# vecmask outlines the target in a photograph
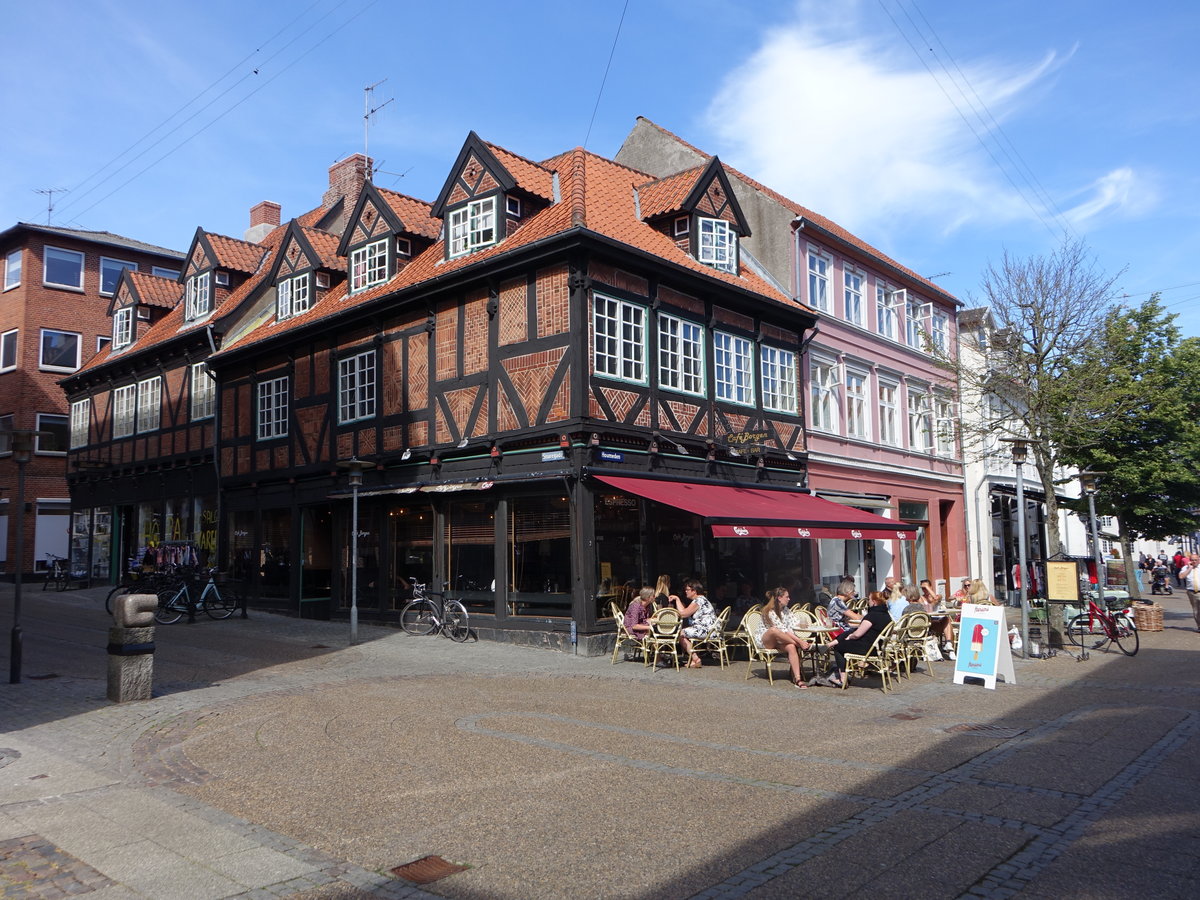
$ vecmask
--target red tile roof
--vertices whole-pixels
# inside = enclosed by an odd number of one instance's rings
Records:
[[[394,191],[376,187],[379,193],[404,224],[406,228],[414,234],[436,241],[441,233],[441,220],[431,216],[431,204]]]
[[[550,201],[554,201],[553,174],[543,166],[496,145],[484,141],[484,144],[496,157],[522,189]]]
[[[941,295],[949,297],[954,297],[943,288],[889,257],[831,220],[778,193],[728,165],[721,162],[727,172],[754,189],[770,197],[793,212],[797,216],[801,216],[866,254],[877,258]],[[644,117],[638,116],[639,120],[654,128],[705,159],[711,159],[712,155],[696,147],[677,135]]]
[[[217,257],[216,266],[245,273],[256,272],[262,259],[264,251],[262,245],[241,240],[214,233],[204,232]]]
[[[319,265],[325,268],[333,270],[346,268],[343,258],[338,256],[337,251],[340,242],[337,236],[321,230],[307,227],[301,227],[301,231],[316,252],[319,258]],[[278,241],[273,245],[278,247]],[[269,241],[271,236],[267,236]]]
[[[674,241],[637,217],[634,194],[638,186],[647,184],[647,174],[577,148],[538,164],[529,163],[523,175],[531,178],[536,170],[551,179],[557,173],[562,199],[525,220],[520,229],[493,246],[451,260],[444,260],[444,242],[440,239],[413,259],[387,282],[350,296],[347,283],[336,286],[304,313],[279,322],[272,319],[223,347],[223,351],[256,343],[432,279],[440,278],[577,227],[605,236],[703,276],[761,295],[767,299],[798,310],[808,310],[744,265],[739,276],[706,266],[678,247]],[[503,161],[506,166],[521,158],[504,151]]]
[[[182,298],[183,288],[176,280],[137,271],[129,271],[127,276],[136,291],[140,303],[149,306],[170,309],[174,308]]]
[[[697,179],[705,167],[699,166],[662,179],[650,182],[638,188],[641,214],[644,219],[679,211],[683,202],[692,190]]]

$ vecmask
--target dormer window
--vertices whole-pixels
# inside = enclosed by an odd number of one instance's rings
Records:
[[[506,199],[506,211],[509,216],[516,218],[520,218],[522,214],[522,207],[520,198],[509,196]]]
[[[408,238],[400,237],[396,237],[396,251],[398,255],[406,258],[410,258],[412,254],[412,246],[411,242]]]
[[[673,232],[675,237],[681,237],[690,234],[690,217],[686,216],[679,216],[674,220],[673,227]]]
[[[187,321],[192,321],[209,314],[212,309],[210,285],[210,274],[206,272],[189,277],[186,284],[185,317]]]
[[[310,297],[309,274],[306,273],[279,281],[277,288],[277,320],[283,320],[307,311],[310,306]]]
[[[350,293],[356,293],[376,284],[384,282],[387,278],[387,238],[366,245],[350,252]]]
[[[449,218],[450,238],[448,255],[452,258],[470,253],[496,242],[495,213],[496,205],[494,196],[481,200],[470,201],[466,206],[451,212]]]
[[[120,349],[132,343],[133,334],[134,309],[131,305],[115,310],[113,317],[112,344],[114,349]]]
[[[699,218],[699,230],[698,260],[719,270],[737,274],[737,236],[728,222],[719,219]]]

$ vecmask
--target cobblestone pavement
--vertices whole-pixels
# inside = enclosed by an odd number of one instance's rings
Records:
[[[915,674],[885,696],[870,679],[845,691],[772,685],[744,663],[681,672],[495,644],[449,642],[360,625],[360,643],[347,647],[347,626],[269,616],[157,628],[156,697],[119,706],[105,700],[106,632],[102,590],[35,597],[25,608],[25,681],[0,687],[0,891],[4,897],[440,897],[473,898],[987,897],[1058,898],[1200,896],[1200,820],[1195,816],[1200,740],[1200,642],[1183,602],[1166,598],[1166,630],[1144,634],[1138,657],[1098,653],[1084,663],[1066,656],[1016,662],[1017,683],[992,690],[952,684],[948,662]],[[420,888],[394,876],[390,869],[432,854],[468,868]],[[0,586],[0,622],[11,617],[11,586]]]

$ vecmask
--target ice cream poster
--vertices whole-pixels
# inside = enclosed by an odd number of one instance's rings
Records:
[[[1011,654],[1008,644],[1004,608],[999,606],[964,604],[958,631],[955,666],[955,683],[964,683],[967,678],[981,679],[988,688],[994,688],[997,676],[1003,676],[1006,683],[1015,683]]]

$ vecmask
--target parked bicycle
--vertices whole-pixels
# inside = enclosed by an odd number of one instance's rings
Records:
[[[106,612],[111,615],[113,611],[113,603],[115,598],[120,595],[130,593],[141,593],[158,595],[162,591],[170,587],[177,586],[180,576],[175,572],[142,572],[138,570],[131,570],[109,593],[106,598],[105,605]]]
[[[46,553],[47,561],[46,577],[43,586],[43,591],[52,588],[61,592],[67,589],[70,579],[68,560],[50,553]]]
[[[1124,653],[1129,656],[1137,655],[1140,643],[1138,631],[1131,616],[1123,611],[1110,611],[1102,610],[1093,599],[1088,599],[1087,610],[1073,617],[1066,626],[1067,638],[1072,645],[1091,650],[1104,650],[1111,641]]]
[[[192,596],[193,579],[185,577],[179,580],[176,585],[160,591],[158,595],[159,604],[155,612],[155,620],[162,624],[171,624],[178,621],[185,614],[192,615],[203,610],[210,618],[219,620],[228,618],[240,604],[240,598],[235,590],[228,585],[223,589],[216,584],[214,573],[210,572],[198,598]]]
[[[469,636],[469,618],[465,606],[458,600],[446,598],[442,592],[428,592],[426,584],[412,582],[414,599],[404,606],[400,615],[401,626],[407,633],[415,635],[429,635],[439,631],[455,642],[465,642]]]

